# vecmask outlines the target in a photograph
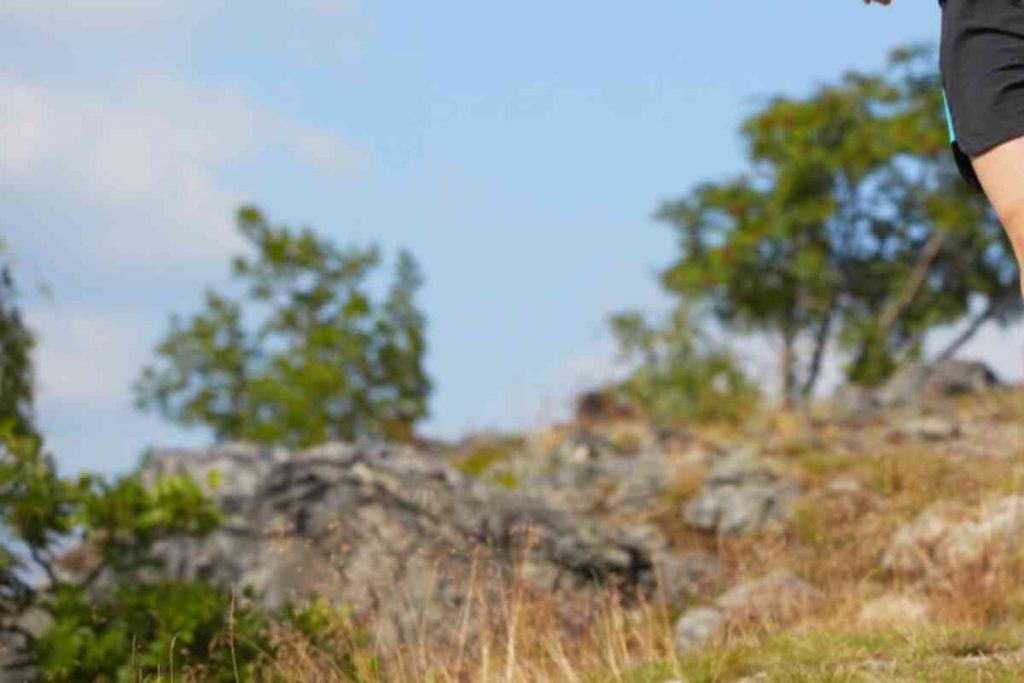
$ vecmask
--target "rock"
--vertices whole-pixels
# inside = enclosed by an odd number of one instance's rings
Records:
[[[636,411],[627,399],[613,385],[583,392],[575,398],[575,413],[577,422],[586,424],[636,418]]]
[[[896,373],[878,392],[878,400],[883,408],[918,405],[922,400],[947,397],[971,393],[979,393],[999,386],[1000,382],[995,373],[983,363],[951,360],[930,364],[912,364]]]
[[[981,561],[995,553],[1013,553],[1021,548],[1024,531],[1024,496],[1011,496],[987,501],[971,516],[961,507],[946,503],[939,503],[928,508],[909,524],[898,531],[883,555],[881,564],[884,569],[902,574],[936,574],[958,569]]]
[[[450,469],[438,458],[428,457],[411,447],[366,443],[326,445],[298,453],[248,446],[231,446],[196,452],[166,452],[152,457],[142,473],[149,480],[158,474],[187,473],[210,484],[212,493],[229,511],[225,525],[206,539],[170,540],[158,548],[172,577],[252,588],[263,602],[272,606],[313,595],[323,596],[369,618],[378,637],[385,641],[412,639],[425,632],[443,639],[459,621],[455,616],[471,592],[470,575],[476,576],[482,592],[502,590],[513,564],[520,561],[533,589],[556,594],[584,595],[594,587],[612,587],[629,594],[655,589],[655,555],[664,552],[664,541],[649,529],[632,532],[548,505],[542,498],[489,486]],[[476,556],[482,563],[475,575],[472,568]]]
[[[726,629],[727,619],[725,613],[719,609],[708,607],[699,607],[687,611],[677,619],[674,629],[676,650],[681,654],[690,651],[723,635]]]
[[[799,487],[783,481],[768,467],[745,455],[738,455],[726,459],[714,467],[707,476],[698,494],[685,505],[684,520],[692,527],[722,535],[729,535],[749,533],[767,524],[785,519],[792,503],[799,494]]]
[[[656,556],[655,563],[665,600],[670,604],[677,603],[685,599],[691,599],[704,596],[715,588],[721,575],[719,562],[712,554],[703,552],[691,552],[680,556],[663,553]]]
[[[947,419],[932,416],[912,420],[897,429],[897,434],[911,438],[935,442],[948,440],[959,437],[961,433],[959,425]]]
[[[914,520],[897,531],[882,557],[881,565],[884,570],[900,573],[910,574],[923,572],[934,564],[934,557],[940,544],[945,541],[951,529],[963,519],[966,513],[962,507],[954,503],[940,502],[929,507],[921,513]]]
[[[800,578],[788,570],[779,570],[760,578],[742,583],[734,587],[719,597],[716,604],[727,612],[731,621],[787,621],[799,616],[819,604],[823,597],[821,591]]]
[[[902,627],[923,625],[929,622],[929,604],[921,598],[915,596],[899,594],[890,594],[875,599],[863,605],[858,614],[858,622],[863,625],[873,627]]]
[[[671,471],[661,450],[648,450],[626,457],[609,442],[599,437],[576,435],[559,444],[550,455],[548,470],[524,480],[523,488],[554,506],[582,512],[599,511],[619,512],[645,509],[658,502],[667,483],[671,481]]]
[[[899,371],[880,387],[874,389],[855,385],[846,385],[838,389],[831,401],[833,410],[840,415],[854,419],[873,416],[882,411],[898,407],[916,407],[930,400],[971,393],[978,393],[1001,386],[1000,380],[992,370],[982,363],[951,360],[931,364],[911,364]]]

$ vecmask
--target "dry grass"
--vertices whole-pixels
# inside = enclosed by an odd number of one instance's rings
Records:
[[[690,463],[678,471],[650,521],[659,524],[677,550],[700,548],[715,550],[729,584],[787,567],[820,588],[826,597],[821,608],[800,623],[735,626],[723,642],[683,657],[674,654],[672,618],[687,605],[667,605],[657,599],[625,606],[613,595],[598,596],[577,607],[568,619],[561,599],[533,593],[518,578],[496,593],[471,584],[461,619],[461,639],[439,647],[425,633],[418,643],[385,647],[346,627],[314,640],[294,632],[280,632],[274,670],[277,681],[503,682],[660,683],[667,681],[734,681],[750,675],[780,681],[1024,681],[1024,557],[1015,549],[994,547],[977,562],[923,582],[882,573],[878,559],[895,532],[936,500],[954,501],[970,509],[987,497],[1024,491],[1024,442],[1017,437],[1024,422],[1024,392],[1004,392],[952,405],[948,416],[970,427],[967,438],[935,444],[893,438],[891,425],[877,423],[846,428],[791,414],[762,416],[757,428],[774,461],[803,484],[805,492],[786,527],[739,538],[713,539],[682,527],[680,507],[699,487],[704,465]],[[858,617],[865,602],[893,594],[910,596],[928,606],[928,622],[884,628],[861,623]],[[731,438],[718,431],[697,438]],[[846,486],[828,489],[838,479]]]

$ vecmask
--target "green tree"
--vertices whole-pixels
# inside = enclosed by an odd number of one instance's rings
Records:
[[[157,361],[145,369],[137,385],[138,404],[185,425],[208,425],[218,440],[234,439],[299,446],[335,439],[347,440],[368,435],[408,440],[417,421],[426,416],[431,385],[423,367],[425,319],[413,301],[422,279],[411,255],[401,252],[390,289],[379,302],[372,294],[369,279],[382,260],[376,247],[341,249],[307,229],[296,231],[270,225],[259,210],[246,206],[238,212],[238,227],[255,254],[233,259],[233,275],[243,286],[247,301],[208,291],[205,308],[186,321],[173,318],[170,332],[156,349]]]
[[[982,197],[970,192],[959,179],[948,152],[938,77],[927,49],[896,50],[882,74],[849,74],[803,98],[775,98],[746,120],[742,129],[750,164],[749,173],[726,182],[702,184],[684,198],[665,204],[656,215],[678,234],[681,255],[662,273],[662,285],[685,306],[699,307],[728,329],[765,334],[779,341],[781,386],[786,403],[793,404],[811,397],[830,345],[837,344],[849,357],[848,379],[871,384],[883,380],[901,363],[921,356],[925,335],[938,326],[961,321],[981,307],[964,336],[941,355],[950,355],[986,321],[1007,322],[1020,313],[1012,252],[999,224]]]
[[[34,381],[31,354],[35,341],[34,336],[25,324],[17,302],[17,290],[9,263],[0,261],[0,424],[9,424],[19,436],[34,433],[32,410],[34,395]],[[0,258],[2,258],[3,245],[0,241]]]

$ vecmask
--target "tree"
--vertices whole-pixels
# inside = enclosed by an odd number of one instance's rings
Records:
[[[244,286],[245,302],[208,290],[205,308],[186,322],[173,318],[170,332],[156,349],[157,361],[145,369],[137,385],[138,403],[184,425],[206,425],[219,441],[234,439],[302,446],[328,440],[375,436],[404,440],[411,438],[415,423],[426,415],[431,386],[424,369],[424,318],[413,300],[422,282],[416,262],[407,252],[400,253],[393,282],[381,301],[373,299],[368,278],[381,263],[378,248],[341,249],[307,229],[296,232],[271,225],[257,209],[244,206],[238,213],[238,227],[255,254],[233,259],[233,276]]]
[[[8,424],[20,436],[34,433],[32,406],[34,395],[34,379],[31,361],[31,353],[35,343],[34,336],[25,324],[17,304],[17,289],[9,263],[0,262],[0,424]],[[3,246],[0,242],[0,254]]]
[[[749,173],[729,181],[701,185],[680,200],[663,205],[656,216],[679,236],[680,256],[662,274],[662,285],[685,306],[698,307],[727,328],[767,334],[780,342],[779,370],[784,400],[792,405],[812,396],[829,346],[836,343],[849,356],[848,379],[869,384],[882,381],[901,363],[921,356],[925,335],[938,326],[957,322],[972,313],[972,303],[981,302],[980,313],[968,326],[969,335],[987,321],[1007,322],[1020,314],[1013,254],[995,216],[982,198],[970,192],[959,179],[948,152],[938,78],[927,49],[895,50],[883,75],[848,73],[838,83],[821,87],[806,98],[775,98],[744,122],[742,132],[750,163]]]

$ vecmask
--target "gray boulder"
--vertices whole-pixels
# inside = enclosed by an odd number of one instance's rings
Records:
[[[1000,382],[995,373],[983,363],[951,360],[930,364],[916,364],[910,365],[896,373],[878,392],[878,401],[883,408],[918,405],[922,400],[982,392],[999,386]]]
[[[705,479],[698,494],[685,505],[684,520],[692,527],[722,535],[731,535],[749,533],[765,525],[784,520],[788,514],[790,506],[800,492],[799,487],[783,480],[771,469],[753,458],[743,455],[729,457],[714,467]]]
[[[744,582],[730,589],[719,597],[716,604],[727,612],[733,621],[756,621],[779,622],[791,620],[819,604],[823,598],[822,592],[799,577],[790,570],[778,570],[759,578]]]
[[[504,586],[513,567],[518,565],[534,590],[576,596],[597,588],[615,587],[628,594],[654,590],[657,556],[664,544],[649,531],[631,532],[547,505],[538,497],[505,491],[465,476],[409,447],[366,443],[357,445],[333,444],[297,453],[239,445],[200,451],[165,452],[150,458],[143,476],[183,472],[208,483],[229,514],[226,525],[206,539],[167,541],[159,549],[175,579],[198,578],[219,584],[251,588],[262,601],[272,606],[313,595],[323,596],[368,617],[378,638],[404,641],[425,632],[442,639],[460,621],[456,617],[474,590],[485,595]]]
[[[720,637],[724,634],[727,624],[727,616],[723,610],[713,607],[699,607],[687,611],[677,619],[674,627],[675,645],[678,653],[685,653]]]
[[[929,576],[939,575],[985,561],[1008,561],[1024,546],[1024,496],[1009,496],[985,501],[975,510],[968,510],[956,504],[940,502],[926,509],[919,516],[896,533],[882,557],[881,562],[883,568],[894,573]]]
[[[832,406],[840,414],[852,417],[866,417],[888,409],[900,407],[918,407],[931,400],[966,394],[978,393],[1000,387],[1001,383],[996,374],[984,363],[954,360],[946,360],[931,364],[911,364],[899,371],[880,387],[874,389],[855,385],[847,385],[840,388],[833,397]]]
[[[583,512],[625,512],[647,509],[658,503],[661,494],[671,479],[664,455],[660,450],[650,449],[634,454],[624,454],[606,439],[594,435],[578,434],[566,439],[555,448],[547,459],[548,468],[527,479],[522,488],[543,499],[553,506]]]

